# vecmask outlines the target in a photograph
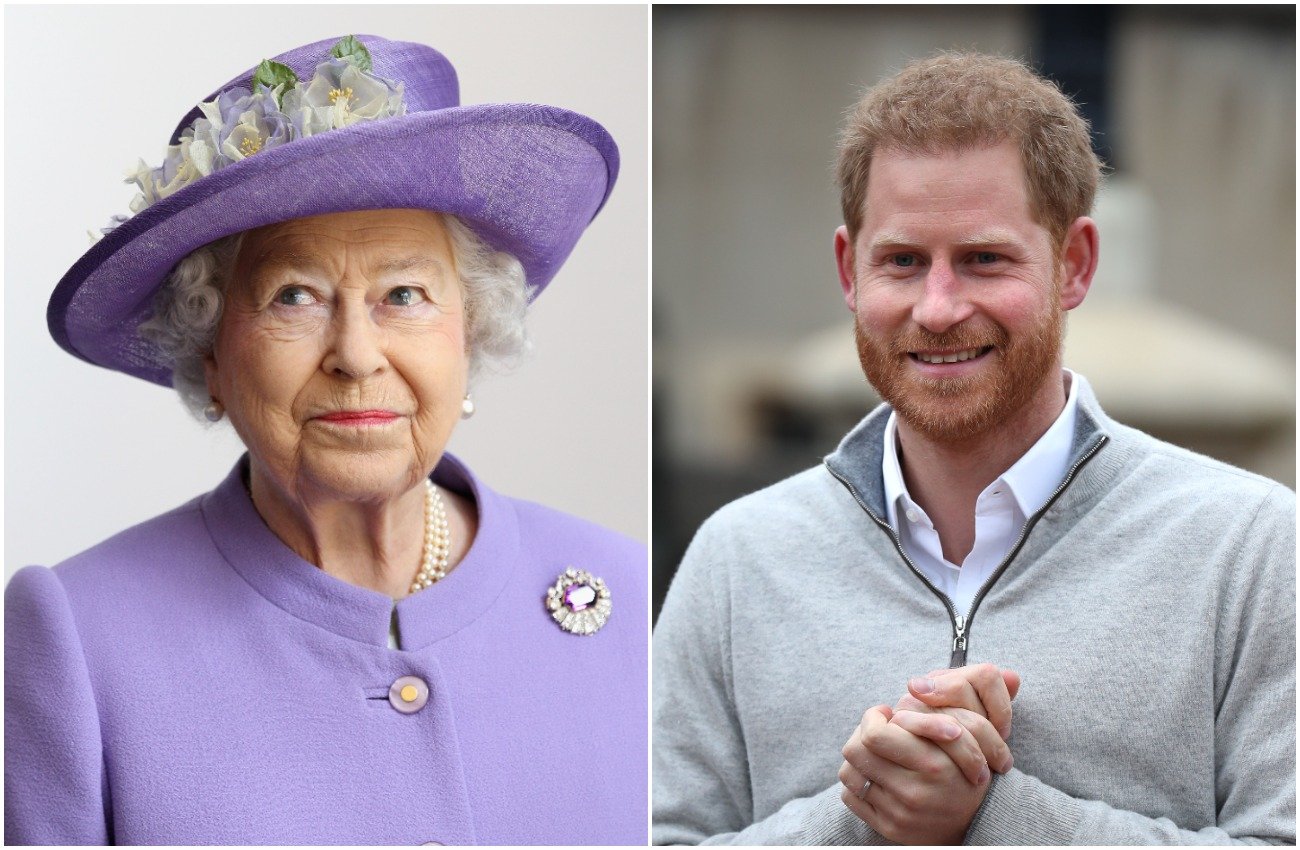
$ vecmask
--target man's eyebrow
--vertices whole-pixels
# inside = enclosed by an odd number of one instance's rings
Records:
[[[1023,242],[1013,231],[996,229],[980,232],[954,241],[953,245],[965,247],[974,246],[1019,245]],[[875,236],[868,246],[868,252],[874,252],[887,247],[908,247],[918,245],[919,242],[898,231],[886,231]]]
[[[897,231],[886,231],[876,235],[868,246],[868,252],[874,252],[884,247],[891,247],[910,246],[916,244],[911,240],[909,240],[907,236]]]
[[[1021,240],[1015,233],[1005,230],[989,230],[955,241],[954,244],[961,246],[1002,245],[1020,244]]]

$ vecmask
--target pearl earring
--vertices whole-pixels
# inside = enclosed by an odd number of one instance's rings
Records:
[[[206,420],[213,423],[220,421],[224,415],[224,409],[220,403],[213,400],[203,408],[203,414]]]
[[[472,417],[476,411],[476,407],[469,393],[467,393],[464,398],[462,404],[462,419],[468,419]]]

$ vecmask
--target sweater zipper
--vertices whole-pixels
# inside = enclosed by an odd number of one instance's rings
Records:
[[[953,668],[964,666],[966,654],[966,616],[956,615],[954,622],[954,636],[949,666]]]
[[[1074,479],[1079,470],[1108,442],[1109,437],[1102,435],[1072,466],[1065,477],[1047,501],[1025,524],[1018,539],[1000,565],[978,590],[967,615],[959,615],[950,599],[937,588],[915,565],[903,549],[899,535],[888,523],[873,513],[867,506],[854,486],[828,464],[827,470],[848,489],[863,510],[889,537],[899,555],[915,576],[942,601],[949,615],[953,633],[949,668],[965,667],[970,627],[980,602],[1016,556],[1039,519],[1046,513]]]

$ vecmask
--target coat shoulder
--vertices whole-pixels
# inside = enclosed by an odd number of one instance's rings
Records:
[[[559,565],[560,571],[568,566],[585,569],[608,580],[610,574],[616,574],[625,582],[631,582],[643,592],[647,582],[648,554],[645,544],[625,535],[565,512],[529,501],[511,498],[511,503],[518,519],[520,539],[525,551],[553,553],[553,558],[567,562]],[[538,565],[543,569],[555,568],[557,560]],[[557,576],[551,575],[549,580],[554,581]]]
[[[200,509],[201,496],[172,510],[132,526],[51,567],[33,564],[18,571],[7,584],[5,595],[5,614],[23,618],[67,617],[84,639],[95,640],[142,624],[148,611],[165,611],[170,606],[183,605],[193,597],[196,576],[213,558],[214,548]]]
[[[142,589],[155,584],[167,571],[159,568],[188,560],[191,552],[200,547],[206,551],[211,549],[211,541],[202,514],[201,505],[202,497],[196,497],[183,505],[123,530],[79,553],[53,566],[52,570],[69,590],[70,595],[102,592],[113,586],[130,585]]]

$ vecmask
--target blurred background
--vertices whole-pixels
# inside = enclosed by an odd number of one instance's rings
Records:
[[[1295,6],[739,7],[655,6],[653,13],[653,546],[656,614],[677,563],[701,521],[726,502],[816,464],[878,400],[860,372],[833,262],[832,233],[841,222],[832,169],[841,117],[867,85],[938,49],[971,49],[1023,58],[1081,104],[1108,172],[1095,215],[1101,231],[1101,263],[1088,300],[1069,318],[1065,363],[1088,378],[1110,416],[1160,437],[1295,486]]]

